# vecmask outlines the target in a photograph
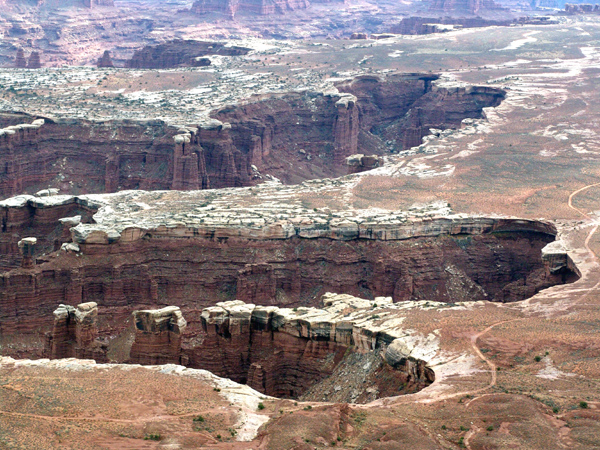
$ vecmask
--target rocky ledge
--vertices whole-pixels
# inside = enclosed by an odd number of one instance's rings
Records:
[[[101,348],[96,337],[98,330],[98,308],[94,302],[73,307],[61,304],[54,312],[54,329],[48,334],[46,355],[54,359],[86,354],[100,361],[123,362],[146,365],[172,363],[192,368],[209,370],[216,375],[246,384],[260,392],[277,397],[354,402],[365,402],[392,395],[401,395],[418,391],[434,381],[435,375],[427,362],[439,351],[436,336],[424,337],[402,326],[404,310],[423,307],[424,302],[394,304],[389,296],[368,300],[346,295],[327,293],[320,300],[322,308],[286,308],[260,306],[239,301],[220,302],[215,306],[203,309],[200,316],[201,327],[188,328],[180,308],[172,306],[156,310],[133,311],[133,330],[127,329]],[[354,383],[344,379],[347,371],[358,362],[361,366],[354,368]],[[190,318],[200,311],[189,311]],[[447,308],[443,303],[433,307]]]
[[[364,174],[354,174],[339,180],[315,181],[287,187],[272,183],[252,188],[181,192],[169,191],[131,191],[83,196],[19,196],[0,203],[3,220],[3,261],[8,268],[0,276],[0,330],[4,333],[30,333],[51,327],[48,319],[55,305],[95,302],[106,308],[106,318],[118,332],[133,311],[170,305],[180,307],[184,314],[227,300],[239,300],[265,306],[317,306],[319,297],[328,291],[364,297],[392,297],[394,301],[425,300],[449,302],[484,300],[503,302],[522,300],[549,286],[575,281],[579,275],[566,251],[556,248],[541,252],[556,237],[556,229],[550,222],[512,218],[452,214],[447,204],[436,203],[414,206],[407,211],[308,209],[302,196],[334,191]],[[37,238],[36,244],[20,245],[25,238]]]
[[[414,336],[401,326],[402,320],[396,317],[391,297],[379,297],[371,301],[350,296],[328,293],[321,298],[322,308],[284,308],[259,306],[238,301],[223,302],[203,310],[201,320],[206,336],[200,346],[188,346],[184,350],[191,367],[202,367],[222,376],[245,382],[258,391],[281,397],[306,398],[352,402],[368,402],[380,397],[416,392],[434,381],[435,374],[423,358],[427,356],[427,338]],[[358,385],[344,379],[343,369],[357,359],[364,363],[355,375],[362,380]],[[326,385],[333,385],[333,389],[322,388]]]

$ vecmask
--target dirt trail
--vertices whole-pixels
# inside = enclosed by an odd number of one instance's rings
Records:
[[[363,406],[390,406],[394,404],[399,404],[417,402],[423,402],[440,401],[458,397],[462,397],[483,392],[495,386],[497,381],[497,366],[481,352],[477,345],[477,340],[496,327],[503,324],[523,320],[527,318],[516,318],[516,319],[500,321],[491,325],[479,332],[471,335],[470,339],[472,349],[482,361],[486,363],[490,369],[491,375],[489,383],[484,387],[474,390],[438,395],[434,392],[424,396],[425,392],[400,397],[383,399],[378,400]],[[569,207],[583,216],[587,219],[592,220],[589,214],[575,207],[572,203],[575,196],[580,193],[588,189],[596,186],[600,186],[600,183],[594,183],[575,190],[569,196],[567,203]],[[600,224],[596,223],[586,238],[584,245],[586,249],[594,259],[598,260],[597,256],[589,246],[589,242],[597,230]],[[600,280],[594,286],[586,290],[578,299],[573,302],[573,305],[577,304],[589,296],[594,291],[600,287]],[[568,313],[562,310],[562,315]]]
[[[596,184],[591,184],[583,187],[574,191],[569,195],[568,202],[568,207],[582,215],[586,218],[590,219],[589,215],[581,210],[573,206],[572,202],[574,197],[578,194],[592,187],[599,186],[600,186],[600,183],[594,183]]]

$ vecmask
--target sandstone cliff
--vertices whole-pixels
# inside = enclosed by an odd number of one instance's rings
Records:
[[[508,10],[500,6],[492,0],[433,0],[430,7],[430,11],[438,11],[453,15],[484,15],[487,13],[500,10],[508,11]]]
[[[204,192],[182,193],[133,191],[107,196],[21,197],[2,203],[5,230],[2,234],[9,261],[19,265],[18,234],[30,237],[43,236],[54,228],[62,248],[59,252],[39,257],[36,266],[3,272],[0,277],[0,330],[6,335],[17,332],[24,334],[49,326],[48,320],[55,304],[100,303],[112,327],[122,327],[132,311],[167,304],[180,307],[184,313],[213,305],[216,300],[238,299],[262,305],[313,305],[324,292],[331,291],[369,297],[390,296],[396,301],[421,299],[451,302],[470,300],[513,301],[527,298],[543,288],[577,279],[575,269],[564,254],[550,252],[542,259],[542,248],[554,239],[555,229],[548,223],[513,219],[453,217],[411,218],[403,212],[380,213],[370,219],[356,215],[356,211],[331,214],[327,212],[293,213],[286,219],[280,206],[275,214],[265,212],[264,207],[239,211],[207,205],[199,207]],[[96,211],[93,224],[70,218],[64,224],[50,221],[61,211],[71,214],[79,210]],[[165,221],[164,211],[151,205],[169,204],[170,218]],[[48,249],[49,241],[39,238],[37,248]],[[71,227],[71,243],[63,235],[65,226]],[[146,219],[132,219],[137,214]]]
[[[145,310],[133,312],[133,321],[135,325],[135,336],[130,352],[129,362],[134,363],[151,365],[172,363],[177,364],[181,363],[181,339],[187,324],[178,307],[166,307],[159,310]]]
[[[110,192],[129,189],[175,189],[179,190],[250,186],[265,181],[267,173],[287,183],[297,183],[307,179],[341,176],[348,173],[344,158],[362,151],[380,155],[418,145],[430,129],[458,128],[464,118],[482,118],[484,107],[497,106],[504,97],[504,91],[486,87],[446,88],[433,85],[438,76],[418,74],[394,74],[384,78],[370,76],[339,83],[339,93],[306,92],[256,97],[243,104],[224,107],[211,112],[212,118],[189,126],[171,126],[161,121],[120,121],[92,122],[84,120],[57,120],[28,118],[21,115],[3,115],[0,123],[0,197],[33,192],[50,186],[68,193],[91,192]]]
[[[363,318],[370,315],[374,304],[383,308],[391,303],[391,298],[377,298],[374,302],[342,295],[329,294],[323,297],[324,309],[306,308],[289,309],[256,306],[238,301],[221,303],[202,311],[202,325],[206,334],[200,345],[187,345],[184,351],[189,358],[190,367],[205,368],[216,374],[245,383],[260,392],[279,397],[298,398],[311,388],[327,396],[317,385],[339,381],[332,378],[340,366],[344,366],[357,354],[370,354],[379,374],[387,366],[390,377],[385,382],[394,386],[395,395],[417,391],[434,381],[434,373],[424,362],[410,357],[411,350],[404,346],[400,352],[380,354],[403,333],[398,329],[388,331],[385,325],[374,325]],[[345,383],[354,378],[360,379],[360,385],[345,393],[346,398],[337,397],[338,401],[364,402],[373,400],[387,388],[375,376],[369,382],[355,372]],[[398,391],[400,385],[405,387]]]
[[[98,312],[97,304],[93,302],[80,304],[75,308],[68,305],[60,305],[54,312],[54,322],[52,331],[46,334],[45,350],[46,356],[53,359],[76,357],[82,359],[93,359],[99,362],[106,362],[106,344],[97,340],[98,332],[97,316]]]
[[[197,0],[192,6],[190,11],[197,14],[218,13],[224,14],[233,19],[237,13],[242,13],[264,15],[283,14],[289,11],[308,8],[310,4],[308,0]]]

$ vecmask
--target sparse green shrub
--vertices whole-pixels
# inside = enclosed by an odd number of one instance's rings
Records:
[[[162,438],[163,437],[159,434],[158,433],[154,434],[146,434],[144,438],[144,440],[160,441]]]
[[[257,409],[259,410],[263,410],[265,409],[265,405],[261,402],[259,403],[258,404]]]

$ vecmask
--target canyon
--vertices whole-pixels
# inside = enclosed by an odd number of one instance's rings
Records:
[[[88,8],[73,0],[53,11],[48,0],[34,19],[35,6],[11,3],[0,15],[0,56],[19,54],[0,71],[0,417],[0,447],[47,448],[211,448],[225,450],[447,448],[595,448],[600,434],[600,407],[594,380],[598,379],[598,180],[599,144],[594,133],[597,115],[598,17],[579,8],[549,21],[542,16],[517,21],[488,2],[435,2],[449,18],[428,19],[428,4],[314,2],[307,8],[279,1],[248,9],[249,2],[195,2],[199,9],[226,4],[229,10],[190,12],[191,0],[124,2]],[[41,68],[29,71],[26,56],[41,49]],[[61,67],[67,59],[85,62],[89,67]],[[403,17],[399,31],[411,37],[386,33]],[[254,39],[279,33],[294,40]],[[233,48],[245,49],[239,54],[218,54]]]
[[[263,174],[280,179],[285,183],[296,183],[309,179],[343,175],[349,171],[344,160],[361,149],[379,155],[419,145],[430,129],[459,128],[463,119],[484,117],[483,108],[497,106],[506,95],[501,89],[479,86],[449,88],[435,86],[436,75],[414,74],[390,74],[385,77],[363,76],[337,85],[338,93],[305,92],[255,97],[240,105],[222,107],[211,112],[210,117],[192,125],[171,125],[159,120],[140,121],[128,120],[97,121],[29,117],[21,114],[1,114],[0,122],[0,195],[4,197],[51,188],[67,193],[93,193],[132,189],[199,189],[250,186],[266,180]],[[294,171],[287,170],[293,163]]]
[[[3,335],[35,336],[50,327],[51,314],[57,304],[97,303],[102,309],[100,337],[107,338],[121,332],[133,310],[170,306],[178,306],[193,324],[196,312],[219,301],[238,300],[264,306],[319,306],[318,299],[328,291],[369,298],[390,296],[395,301],[424,300],[447,302],[484,300],[507,303],[524,299],[549,286],[576,281],[579,272],[564,251],[550,246],[557,231],[549,223],[513,219],[438,217],[429,211],[385,214],[357,219],[352,213],[318,211],[272,205],[272,209],[219,205],[215,191],[191,191],[185,199],[179,198],[176,213],[163,209],[182,193],[131,191],[75,197],[66,195],[20,196],[2,202],[4,270],[0,277],[0,329]],[[25,234],[36,239],[34,248],[21,244]],[[131,223],[131,213],[145,215],[145,222]],[[25,352],[40,354],[38,343]],[[265,194],[272,190],[267,184]]]
[[[380,298],[370,301],[345,295],[327,294],[322,299],[324,309],[263,307],[238,301],[221,302],[201,312],[201,329],[186,331],[187,323],[178,307],[171,306],[156,310],[133,311],[132,316],[132,329],[125,330],[124,335],[107,344],[98,339],[97,303],[87,303],[72,307],[61,304],[54,312],[53,330],[47,333],[45,356],[55,359],[70,357],[92,357],[98,362],[106,362],[110,355],[112,363],[147,364],[180,364],[193,369],[201,369],[249,386],[265,395],[297,399],[310,390],[326,395],[319,386],[324,383],[346,383],[335,371],[357,357],[371,362],[364,367],[365,379],[362,385],[335,389],[332,393],[340,401],[365,402],[374,400],[380,396],[399,395],[420,390],[434,381],[434,374],[425,361],[410,356],[412,351],[397,328],[393,328],[393,306],[391,298]]]

